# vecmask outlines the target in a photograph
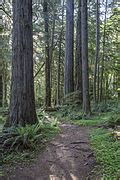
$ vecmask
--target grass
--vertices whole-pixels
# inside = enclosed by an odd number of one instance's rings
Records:
[[[95,156],[97,161],[100,165],[100,167],[97,167],[97,172],[99,168],[102,175],[101,179],[106,180],[115,180],[120,179],[120,141],[116,140],[113,136],[113,131],[109,131],[109,127],[114,127],[118,125],[120,125],[120,104],[116,103],[111,103],[113,104],[107,104],[105,106],[101,104],[100,105],[96,110],[94,106],[93,109],[93,115],[89,118],[91,119],[86,119],[82,118],[82,114],[80,110],[80,108],[76,110],[76,108],[71,106],[72,107],[61,108],[58,112],[54,112],[54,116],[58,118],[59,120],[72,123],[73,124],[83,126],[88,126],[93,127],[91,132],[90,133],[90,137],[91,145],[94,151]],[[100,127],[102,128],[97,128]],[[103,128],[106,127],[108,128]]]
[[[97,126],[101,125],[101,126],[106,124],[106,125],[113,121],[113,124],[116,116],[117,120],[119,116],[120,118],[120,115],[119,111],[117,112],[112,111],[108,112],[94,112],[89,119],[85,119],[82,115],[81,111],[76,112],[71,110],[70,113],[66,113],[66,115],[64,115],[64,113],[60,111],[52,113],[52,115],[56,117],[59,121],[68,122],[69,122],[76,125],[89,126]],[[118,119],[120,125],[120,119],[119,120]]]
[[[78,120],[72,120],[71,122],[76,125],[89,126],[96,126],[101,125],[106,123],[110,117],[111,117],[112,113],[98,113],[100,114],[96,114],[92,115],[90,119],[83,119],[85,118]]]
[[[110,131],[107,130],[102,128],[100,128],[92,130],[90,137],[91,137],[91,144],[95,153],[95,156],[98,163],[100,163],[101,167],[101,172],[103,176],[103,179],[108,179],[113,180],[118,178],[118,175],[120,179],[120,142],[116,140],[115,139]]]
[[[60,111],[53,112],[49,115],[43,111],[38,110],[37,112],[39,120],[39,122],[41,125],[41,129],[42,139],[46,142],[48,142],[52,138],[59,132],[58,123],[59,121],[64,122],[69,122],[76,125],[89,126],[94,127],[90,134],[90,139],[92,148],[93,148],[96,159],[99,164],[100,164],[101,172],[103,176],[102,180],[113,180],[117,178],[118,178],[120,169],[120,141],[118,141],[113,137],[112,132],[107,129],[103,128],[99,128],[97,127],[102,127],[114,125],[120,125],[120,106],[118,106],[113,103],[112,105],[109,104],[104,107],[105,106],[101,104],[99,108],[98,106],[96,111],[93,107],[93,114],[90,119],[84,119],[82,116],[82,112],[80,111],[80,107],[76,106],[63,106],[58,110]],[[30,161],[35,159],[37,152],[43,149],[44,145],[40,143],[40,144],[36,146],[36,150],[32,151],[28,150],[23,151],[13,152],[4,156],[4,158],[3,162],[6,164],[15,164],[21,162],[29,163]],[[3,121],[1,117],[1,126],[4,122],[4,119]]]

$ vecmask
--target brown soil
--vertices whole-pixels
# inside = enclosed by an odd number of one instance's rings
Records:
[[[69,124],[61,124],[61,132],[55,139],[51,141],[44,151],[44,152],[39,154],[36,162],[28,167],[19,167],[21,166],[16,167],[14,171],[11,173],[9,173],[8,177],[4,178],[1,177],[0,180],[84,180],[88,179],[89,180],[94,178],[90,178],[91,171],[92,171],[96,163],[95,162],[92,151],[91,152],[88,135],[89,129],[86,127],[82,127]]]

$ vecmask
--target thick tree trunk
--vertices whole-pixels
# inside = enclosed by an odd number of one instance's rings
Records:
[[[46,90],[45,95],[45,106],[47,110],[50,106],[51,108],[51,74],[50,65],[51,67],[50,63],[51,65],[50,58],[49,43],[49,23],[48,8],[48,4],[47,0],[44,0],[43,7],[44,18],[45,30],[45,57],[46,55],[45,60],[45,82],[46,82],[45,86]]]
[[[81,0],[79,0],[78,13],[77,21],[76,34],[76,60],[75,64],[76,62],[75,67],[75,90],[78,91],[79,95],[78,93],[79,96],[78,97],[79,100],[78,101],[80,105],[82,102],[82,54],[81,49],[82,51],[81,36]]]
[[[82,36],[81,35],[82,39],[82,72],[83,88],[83,111],[85,116],[89,116],[90,114],[90,105],[89,88],[89,75],[88,58],[88,33],[87,16],[87,0],[81,0],[81,21],[82,27],[81,25],[82,30],[81,28]]]
[[[98,101],[96,94],[96,91],[97,87],[96,89],[97,81],[97,71],[98,67],[99,55],[100,41],[100,11],[99,13],[100,9],[100,2],[101,1],[97,0],[96,5],[96,52],[95,59],[94,72],[94,76],[93,89],[93,93],[94,103],[97,103]]]
[[[65,95],[74,91],[74,57],[73,53],[74,45],[74,0],[67,0],[66,5],[66,44],[65,65],[65,76],[64,85],[65,91]]]
[[[13,0],[13,37],[12,52],[13,50],[12,59],[12,70],[11,89],[10,110],[9,117],[7,121],[5,126],[9,127],[10,126],[24,126],[27,124],[33,124],[37,122],[37,120],[35,108],[34,87],[33,76],[33,49],[32,28],[32,0],[27,0],[23,1],[17,0]]]

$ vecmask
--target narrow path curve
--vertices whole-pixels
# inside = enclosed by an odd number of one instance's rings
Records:
[[[96,164],[94,159],[93,154],[90,148],[89,138],[88,134],[89,130],[87,127],[82,127],[74,125],[68,124],[62,124],[60,125],[61,129],[61,133],[54,139],[50,142],[43,153],[40,153],[36,162],[29,167],[20,167],[16,168],[15,172],[12,173],[7,180],[82,180],[91,179],[89,175],[93,168],[95,164]]]

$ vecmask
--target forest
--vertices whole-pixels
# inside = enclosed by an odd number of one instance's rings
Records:
[[[120,38],[119,33],[120,3],[116,0],[1,0],[0,3],[0,180],[120,180],[120,69],[119,48]]]

